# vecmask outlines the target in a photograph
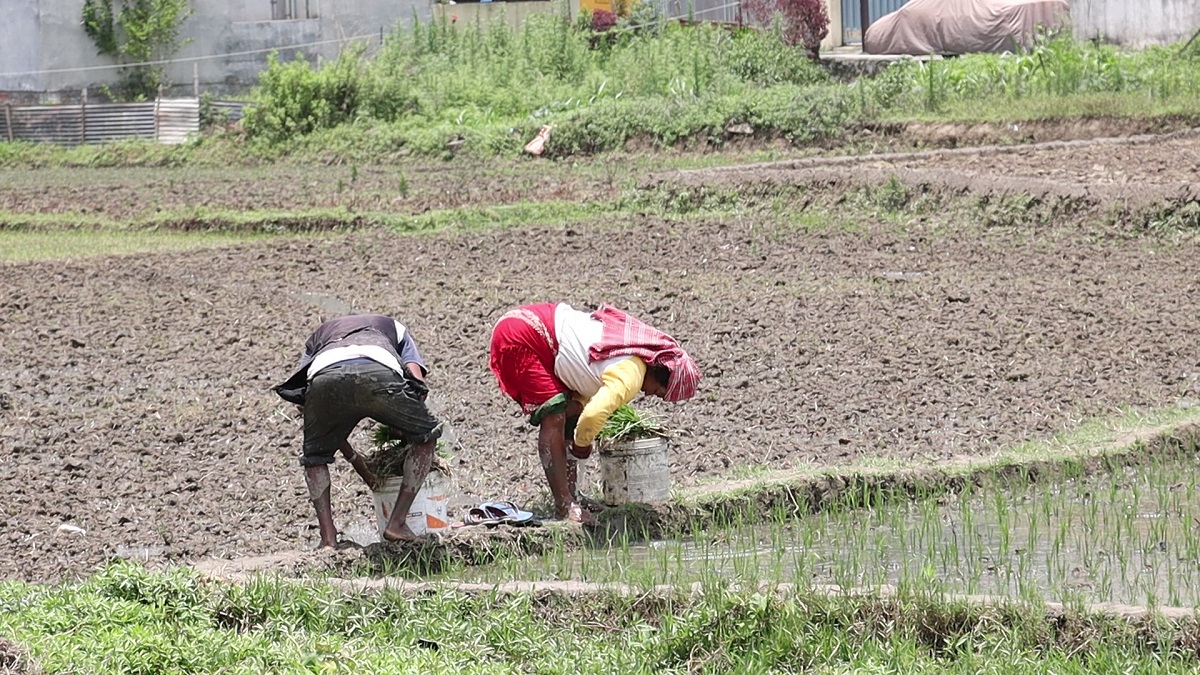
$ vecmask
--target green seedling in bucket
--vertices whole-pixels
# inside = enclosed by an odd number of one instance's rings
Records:
[[[600,469],[605,503],[620,504],[632,502],[662,502],[670,498],[670,477],[667,452],[670,430],[656,417],[636,410],[627,404],[614,411],[597,437],[600,442]]]
[[[640,412],[627,404],[621,406],[615,410],[597,435],[597,440],[613,443],[644,438],[658,437],[669,438],[671,434],[669,430],[663,425],[658,417]]]
[[[378,424],[371,435],[372,452],[365,457],[367,465],[380,480],[402,476],[404,463],[409,447],[402,437],[387,425]],[[434,458],[431,470],[450,476],[449,462],[453,456],[443,439],[439,439],[436,445]]]
[[[384,425],[377,425],[371,435],[372,452],[364,458],[367,465],[380,481],[378,486],[372,489],[376,510],[376,518],[381,536],[400,489],[405,460],[410,447],[398,433]],[[406,519],[406,524],[417,535],[446,528],[449,524],[446,510],[450,472],[449,461],[452,457],[447,443],[438,439],[430,472],[415,499]]]

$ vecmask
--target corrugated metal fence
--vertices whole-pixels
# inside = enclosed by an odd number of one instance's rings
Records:
[[[169,144],[178,144],[199,133],[201,100],[197,98],[160,98],[153,101],[133,103],[114,103],[47,106],[3,106],[3,138],[10,141],[49,142],[66,145],[101,143],[126,139],[147,139]],[[231,119],[241,118],[240,102],[212,102],[213,109],[222,111]]]

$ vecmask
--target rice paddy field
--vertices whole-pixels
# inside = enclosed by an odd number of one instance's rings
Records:
[[[0,672],[39,673],[762,673],[1187,673],[1200,671],[1200,453],[1200,282],[1195,272],[1200,232],[1196,80],[1183,51],[1126,52],[1057,42],[1039,46],[1040,71],[1029,56],[903,65],[874,78],[838,84],[811,64],[777,60],[770,37],[670,30],[616,41],[602,54],[551,25],[516,34],[452,33],[435,26],[357,68],[275,64],[257,104],[330,78],[371,89],[353,123],[321,118],[303,135],[273,116],[176,150],[130,145],[62,150],[0,144],[0,468]],[[371,496],[344,462],[332,466],[337,525],[358,542],[314,552],[315,522],[299,468],[300,420],[269,388],[288,374],[306,335],[323,318],[353,310],[392,314],[408,323],[430,365],[431,406],[446,423],[452,518],[483,499],[510,499],[545,516],[548,502],[531,430],[496,388],[485,363],[489,327],[512,305],[543,300],[618,304],[682,339],[705,373],[698,397],[680,405],[634,402],[670,428],[671,501],[608,509],[599,527],[461,528],[415,547],[376,543]],[[549,120],[562,126],[543,158],[518,157],[518,136]],[[688,72],[669,72],[665,53],[716,54]],[[544,70],[551,38],[571,68],[557,75]],[[595,459],[582,465],[583,491],[601,494]],[[750,118],[758,129],[736,142],[723,130]],[[528,105],[547,97],[564,104],[529,119]],[[780,104],[819,94],[822,112]],[[537,81],[505,97],[499,83]],[[397,71],[420,75],[384,88]]]
[[[458,571],[452,578],[475,582],[499,582],[523,575],[540,579],[684,586],[730,582],[753,587],[760,583],[861,588],[896,587],[964,596],[990,596],[1043,602],[1195,607],[1200,589],[1200,550],[1195,460],[1119,470],[1111,474],[1010,488],[978,489],[869,508],[834,508],[799,519],[776,513],[770,524],[731,524],[701,529],[677,539],[638,542],[619,537],[605,555],[597,556],[593,550],[564,551],[536,560]]]

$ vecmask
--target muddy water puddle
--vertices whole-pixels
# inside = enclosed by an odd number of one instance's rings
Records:
[[[684,539],[565,552],[511,566],[464,571],[471,579],[539,578],[679,584],[700,581],[773,582],[831,584],[851,587],[890,584],[958,594],[983,594],[1046,600],[1186,606],[1200,605],[1200,495],[1197,491],[1198,463],[1190,461],[1124,470],[1114,474],[1009,490],[993,490],[899,503],[878,508],[816,514],[800,520],[706,531]]]

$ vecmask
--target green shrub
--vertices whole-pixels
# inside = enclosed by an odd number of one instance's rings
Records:
[[[252,106],[246,110],[244,124],[248,134],[274,142],[280,142],[321,129],[331,128],[353,119],[358,112],[363,67],[362,48],[358,47],[345,51],[335,61],[323,68],[313,69],[301,55],[289,63],[281,63],[274,54],[270,55],[267,70],[262,73]]]
[[[399,149],[426,155],[516,153],[544,122],[557,125],[550,150],[563,154],[612,149],[639,135],[667,146],[691,135],[719,136],[738,100],[764,86],[813,84],[827,78],[798,51],[783,44],[777,33],[748,31],[732,35],[720,28],[671,26],[654,30],[627,30],[603,49],[590,49],[590,31],[578,31],[560,16],[534,14],[517,30],[503,24],[454,26],[445,21],[415,23],[410,30],[395,31],[375,57],[368,61],[359,50],[346,52],[334,62],[316,70],[301,60],[285,64],[272,59],[244,124],[250,136],[278,146],[317,133],[339,153],[360,153],[384,139],[384,152]],[[349,129],[334,140],[327,132],[340,127]]]

